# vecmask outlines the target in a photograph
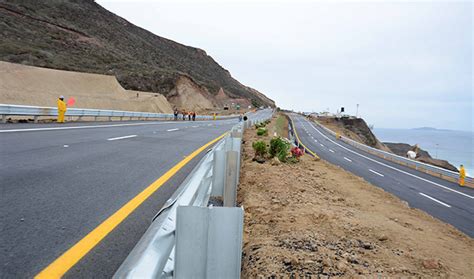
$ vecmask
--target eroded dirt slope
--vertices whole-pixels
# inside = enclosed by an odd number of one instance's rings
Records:
[[[396,197],[341,169],[324,161],[316,161],[305,155],[300,163],[271,165],[270,161],[262,164],[252,161],[253,153],[252,142],[262,137],[257,137],[254,129],[248,129],[244,136],[243,158],[238,200],[245,210],[244,239],[242,266],[242,278],[265,278],[275,276],[274,278],[288,278],[293,275],[309,276],[313,278],[344,277],[349,278],[358,277],[373,278],[377,276],[385,277],[444,278],[474,278],[473,264],[474,260],[474,241],[451,226],[440,221],[421,211],[411,208]]]

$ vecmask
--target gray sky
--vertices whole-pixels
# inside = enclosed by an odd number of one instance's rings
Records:
[[[241,82],[257,89],[276,101],[278,106],[299,111],[322,111],[328,108],[333,112],[343,105],[349,114],[355,114],[356,104],[360,103],[359,114],[376,127],[397,128],[408,128],[424,126],[473,131],[473,72],[472,68],[473,28],[472,16],[474,8],[472,2],[432,2],[336,1],[326,2],[264,1],[136,1],[98,0],[99,4],[129,21],[158,35],[187,45],[202,48]]]

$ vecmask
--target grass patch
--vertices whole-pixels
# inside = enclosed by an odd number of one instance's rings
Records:
[[[287,118],[283,115],[279,115],[279,116],[276,121],[275,126],[275,130],[278,136],[286,138],[288,137],[288,122]]]

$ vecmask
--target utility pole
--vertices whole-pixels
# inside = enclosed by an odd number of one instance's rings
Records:
[[[358,114],[359,104],[357,104],[356,113],[356,118],[358,118]]]

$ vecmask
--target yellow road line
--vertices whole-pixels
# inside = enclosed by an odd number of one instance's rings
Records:
[[[35,276],[35,278],[60,278],[103,239],[129,215],[175,174],[195,157],[208,147],[224,137],[228,133],[224,133],[196,150],[169,170],[126,204],[89,233],[83,238],[44,269],[40,273]]]
[[[293,129],[298,142],[312,155],[317,158],[319,158],[319,156],[314,152],[310,149],[305,146],[300,139],[297,132],[296,127],[295,125],[292,117],[290,117],[290,119],[292,123]]]

